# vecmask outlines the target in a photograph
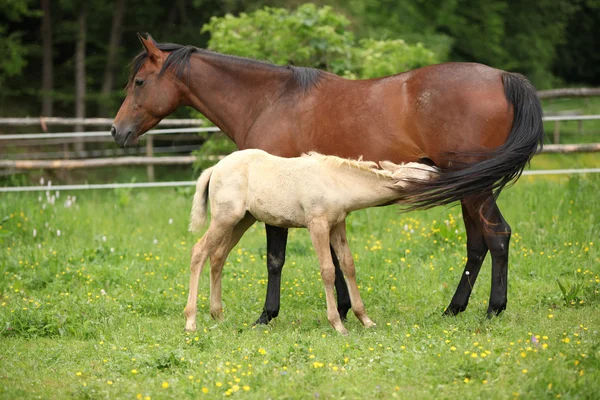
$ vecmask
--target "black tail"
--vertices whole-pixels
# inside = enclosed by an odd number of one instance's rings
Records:
[[[492,191],[496,198],[504,187],[513,183],[519,178],[524,168],[532,158],[543,147],[544,134],[542,122],[542,108],[534,87],[525,77],[519,74],[505,72],[502,76],[506,98],[514,107],[514,116],[512,128],[507,140],[503,145],[489,152],[482,154],[467,153],[463,154],[453,153],[449,154],[450,159],[458,161],[452,163],[456,168],[443,170],[437,179],[426,181],[415,181],[406,196],[400,202],[407,205],[407,210],[424,209],[440,205],[446,205],[463,199],[467,196]],[[461,165],[459,160],[475,157],[483,160]]]

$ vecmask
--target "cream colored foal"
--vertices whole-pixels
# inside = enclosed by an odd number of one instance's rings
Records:
[[[233,153],[202,173],[198,181],[192,208],[190,230],[195,231],[201,228],[206,218],[208,197],[210,201],[212,216],[208,230],[192,250],[189,298],[185,310],[187,331],[196,330],[197,294],[199,277],[206,259],[210,256],[210,315],[216,319],[223,319],[221,295],[221,274],[226,257],[248,228],[257,220],[279,227],[305,227],[309,230],[312,242],[319,259],[326,297],[328,319],[335,330],[342,334],[348,334],[335,305],[334,292],[335,271],[330,251],[331,244],[337,256],[348,285],[353,312],[365,327],[375,326],[367,314],[356,283],[354,262],[346,238],[345,219],[351,211],[395,202],[407,195],[406,189],[413,180],[427,180],[436,177],[437,169],[423,164],[413,163],[399,165],[386,161],[380,162],[381,170],[376,163],[352,160],[312,153],[296,158],[280,158],[259,150],[251,149]]]

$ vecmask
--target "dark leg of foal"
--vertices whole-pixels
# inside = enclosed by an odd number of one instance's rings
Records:
[[[487,313],[489,317],[499,314],[506,308],[507,298],[508,256],[511,229],[503,217],[493,197],[490,195],[464,199],[463,204],[463,212],[467,211],[470,219],[476,227],[492,257],[492,277],[490,299]],[[468,280],[463,284],[469,265],[468,260],[465,271],[451,305],[452,306],[456,297],[457,301],[458,311],[462,311],[460,305],[466,307],[471,286],[475,282]],[[477,270],[478,274],[485,252],[483,252]],[[480,241],[478,249],[484,249]],[[473,247],[469,247],[469,254]],[[475,257],[479,253],[473,253]],[[459,302],[466,299],[463,303]]]
[[[474,285],[488,249],[483,236],[468,211],[463,200],[461,203],[464,224],[465,224],[467,240],[467,262],[455,293],[450,304],[444,312],[445,315],[456,315],[466,309]]]
[[[335,285],[337,297],[337,307],[340,317],[342,321],[346,321],[348,312],[351,308],[351,301],[347,285],[340,267],[339,261],[332,246],[330,246],[331,255],[335,269]]]
[[[267,290],[265,302],[262,313],[255,324],[268,324],[273,318],[277,317],[280,309],[280,298],[281,276],[282,269],[285,262],[285,255],[288,231],[286,228],[281,228],[265,224],[267,240],[267,265],[268,273]]]

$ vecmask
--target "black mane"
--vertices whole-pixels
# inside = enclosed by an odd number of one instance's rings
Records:
[[[270,67],[280,71],[283,68],[290,70],[293,74],[294,79],[297,84],[303,91],[317,85],[324,72],[317,69],[304,67],[298,67],[290,65],[283,67],[265,61],[261,61],[238,56],[226,55],[194,47],[170,43],[155,43],[156,47],[161,51],[170,52],[160,71],[159,76],[163,74],[167,69],[173,67],[175,75],[182,80],[190,63],[191,54],[200,53],[238,62],[244,66],[251,67],[255,66]],[[131,61],[131,71],[128,82],[130,86],[134,78],[141,68],[148,56],[146,51],[142,51]]]

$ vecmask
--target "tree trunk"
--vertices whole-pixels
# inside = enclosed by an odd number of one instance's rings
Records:
[[[43,52],[42,61],[42,116],[47,117],[51,117],[53,113],[53,98],[52,94],[53,86],[53,46],[50,8],[50,0],[41,0],[41,7],[43,11],[41,30]]]
[[[75,118],[85,118],[85,98],[86,86],[85,61],[86,39],[87,23],[86,25],[87,13],[87,2],[83,2],[79,12],[78,21],[78,29],[75,53],[75,85],[76,89],[75,98]],[[84,151],[84,144],[82,141],[75,139],[75,151]],[[75,125],[75,131],[83,131],[83,125]]]
[[[108,116],[112,112],[113,100],[111,95],[113,90],[118,51],[120,45],[123,29],[123,21],[126,9],[126,0],[116,0],[115,10],[113,15],[109,45],[106,65],[105,66],[103,82],[101,93],[101,103],[99,106],[100,115]]]

